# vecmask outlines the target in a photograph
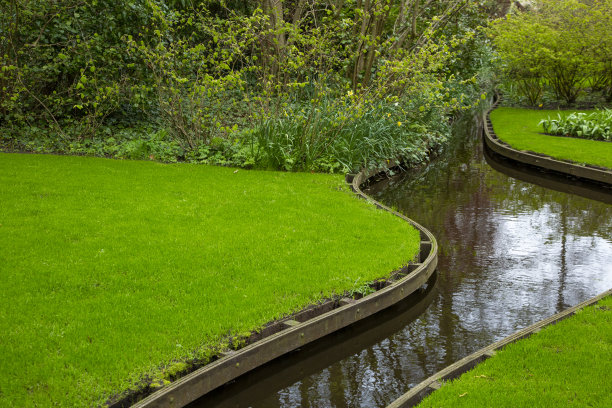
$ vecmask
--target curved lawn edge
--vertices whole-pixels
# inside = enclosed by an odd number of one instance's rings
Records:
[[[425,380],[391,403],[387,408],[402,408],[411,407],[419,404],[421,400],[431,393],[443,386],[443,381],[451,380],[457,378],[477,365],[490,357],[494,356],[496,351],[506,346],[519,340],[527,338],[538,332],[543,328],[556,323],[571,316],[581,309],[595,304],[606,297],[612,295],[612,288],[579,304],[533,324],[479,350],[474,353],[439,371]]]
[[[230,351],[220,358],[180,378],[132,405],[136,408],[155,407],[182,407],[220,386],[274,359],[376,313],[402,300],[419,289],[426,282],[436,269],[438,257],[437,242],[432,233],[416,222],[376,201],[361,190],[361,186],[380,172],[375,170],[364,170],[353,177],[347,175],[347,179],[356,195],[365,199],[379,208],[389,212],[414,226],[420,233],[421,242],[418,262],[409,264],[382,283],[382,287],[375,292],[359,299],[342,298],[329,300],[321,305],[311,307],[270,325],[262,333],[263,338],[252,343],[237,351]],[[123,406],[122,400],[110,406]]]
[[[612,170],[593,167],[588,167],[567,161],[559,160],[543,154],[528,152],[515,149],[503,141],[495,134],[490,117],[490,112],[499,106],[500,98],[483,114],[484,132],[484,137],[485,143],[490,149],[496,153],[516,161],[549,170],[578,177],[589,180],[612,185]]]

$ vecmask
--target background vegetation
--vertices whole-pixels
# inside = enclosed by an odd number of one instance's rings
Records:
[[[0,27],[0,143],[4,150],[40,151],[174,161],[180,160],[250,167],[337,172],[355,170],[362,166],[380,165],[385,159],[396,158],[417,164],[438,148],[448,133],[448,119],[481,99],[481,87],[491,87],[490,49],[479,28],[496,8],[494,2],[459,0],[305,0],[287,1],[151,0],[109,1],[2,0]]]
[[[612,12],[612,0],[539,0],[532,2],[530,11],[513,13],[492,23],[490,33],[494,40],[494,44],[501,60],[505,77],[504,94],[517,102],[534,106],[542,104],[556,104],[571,105],[577,102],[598,103],[612,102]]]

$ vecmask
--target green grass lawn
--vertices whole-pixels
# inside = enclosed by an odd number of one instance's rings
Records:
[[[612,407],[612,297],[607,297],[595,305],[578,311],[574,316],[546,328],[527,339],[511,344],[458,379],[447,384],[423,400],[419,407],[552,407]]]
[[[570,160],[582,164],[591,164],[612,169],[612,143],[608,142],[547,135],[542,134],[543,130],[538,124],[543,119],[556,118],[557,114],[568,115],[573,111],[543,110],[536,110],[517,108],[501,107],[492,111],[490,116],[495,132],[501,140],[519,150],[526,150],[545,154],[559,159]],[[582,112],[593,112],[591,111],[578,111]]]
[[[340,176],[297,173],[263,172],[185,164],[167,165],[158,163],[44,155],[0,154],[0,357],[0,406],[89,406],[101,404],[111,395],[127,389],[143,375],[159,376],[164,365],[194,357],[206,357],[229,334],[242,334],[336,292],[341,293],[388,274],[412,259],[419,249],[419,233],[405,222],[354,197]]]

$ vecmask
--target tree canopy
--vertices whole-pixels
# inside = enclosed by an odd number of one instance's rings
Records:
[[[586,89],[603,90],[608,100],[612,97],[612,11],[612,0],[537,0],[529,11],[509,14],[506,18],[493,22],[491,31],[495,45],[504,63],[507,75],[518,82],[531,104],[535,105],[540,99],[543,86],[550,86],[558,99],[570,104],[575,102],[580,93]]]

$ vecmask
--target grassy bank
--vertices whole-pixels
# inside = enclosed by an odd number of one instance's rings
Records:
[[[191,358],[206,358],[231,335],[242,334],[324,297],[361,287],[365,282],[381,277],[411,260],[419,248],[419,233],[406,223],[353,197],[340,176],[299,173],[262,172],[183,164],[165,165],[160,163],[42,155],[0,154],[0,330],[3,336],[0,345],[0,406],[91,406],[103,403],[113,393],[126,390],[145,375],[159,379],[181,368],[180,361]]]
[[[516,149],[530,151],[545,154],[558,159],[569,160],[582,164],[590,164],[612,169],[612,143],[606,142],[547,135],[542,134],[543,130],[538,124],[542,119],[556,118],[557,114],[568,115],[573,111],[541,110],[536,110],[517,108],[502,107],[492,111],[490,116],[495,132],[499,138]]]
[[[570,318],[548,327],[529,338],[510,345],[498,352],[496,356],[482,363],[456,380],[446,385],[426,398],[418,407],[484,407],[488,406],[503,407],[521,407],[612,406],[612,395],[609,388],[612,383],[612,297],[607,297],[596,305],[583,309]]]

